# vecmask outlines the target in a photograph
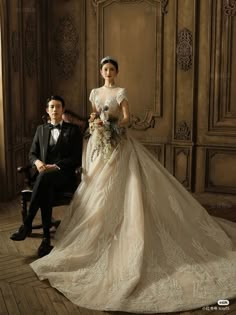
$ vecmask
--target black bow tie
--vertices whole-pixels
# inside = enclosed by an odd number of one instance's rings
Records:
[[[50,130],[55,129],[56,129],[60,130],[61,128],[61,124],[56,125],[50,124],[49,123],[49,128]]]

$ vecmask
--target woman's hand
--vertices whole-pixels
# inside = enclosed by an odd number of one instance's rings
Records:
[[[97,119],[98,114],[96,112],[92,112],[90,115],[90,117],[89,122],[93,122],[96,117]]]

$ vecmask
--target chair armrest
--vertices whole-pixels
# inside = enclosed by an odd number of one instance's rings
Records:
[[[18,166],[17,169],[18,174],[19,173],[23,173],[28,171],[33,167],[30,165],[26,165],[28,166]]]
[[[25,165],[27,166],[21,166],[17,167],[17,172],[23,175],[24,177],[24,182],[26,186],[26,189],[32,189],[34,181],[35,181],[36,169],[35,167],[30,165]]]
[[[72,124],[79,126],[80,130],[82,134],[84,133],[88,126],[88,118],[86,117],[87,118],[82,117],[74,112],[70,110],[66,109],[63,114],[63,120]]]

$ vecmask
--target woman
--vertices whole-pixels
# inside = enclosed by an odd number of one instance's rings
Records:
[[[236,240],[236,223],[209,216],[205,210],[183,187],[143,146],[129,135],[124,127],[128,124],[129,118],[128,102],[125,89],[115,86],[115,78],[118,73],[118,64],[112,57],[105,57],[101,62],[101,74],[105,81],[104,86],[92,90],[90,97],[94,111],[90,119],[90,136],[84,155],[84,171],[83,179],[77,190],[67,213],[57,231],[55,247],[50,254],[32,263],[31,266],[41,279],[49,279],[51,285],[63,293],[66,297],[79,306],[99,310],[109,310],[145,313],[168,312],[192,309],[216,303],[220,299],[230,299],[236,296],[236,250],[234,241]]]

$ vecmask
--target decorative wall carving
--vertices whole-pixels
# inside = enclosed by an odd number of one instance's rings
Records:
[[[176,129],[175,136],[174,138],[178,140],[190,140],[191,138],[191,130],[187,122],[183,120],[184,121],[181,121],[177,124]]]
[[[224,0],[224,14],[228,16],[234,16],[236,13],[236,0]]]
[[[24,48],[24,59],[26,67],[26,71],[29,77],[33,77],[35,75],[36,71],[37,55],[37,50],[36,31],[36,26],[35,17],[31,15],[29,15],[26,21],[25,33]]]
[[[167,14],[168,13],[167,8],[167,7],[169,0],[160,0],[162,10],[162,14]]]
[[[69,79],[73,75],[75,66],[79,56],[79,35],[75,25],[72,17],[68,15],[62,18],[58,23],[55,34],[54,38],[55,44],[55,51],[56,63],[58,67],[58,72],[61,77],[65,79]]]
[[[148,2],[152,4],[160,3],[161,4],[161,8],[162,14],[167,14],[167,8],[169,0],[145,0]],[[108,1],[110,0],[91,0],[95,10],[95,14],[96,12],[96,10],[98,5]],[[140,2],[140,0],[122,0],[122,2]],[[119,0],[114,0],[117,1],[121,1]]]
[[[147,112],[144,118],[144,119],[141,120],[141,119],[134,115],[131,115],[130,124],[129,128],[130,126],[132,129],[141,130],[145,130],[149,128],[154,128],[155,124],[155,117],[153,112]]]
[[[18,72],[19,70],[19,48],[20,50],[19,43],[19,38],[18,33],[19,32],[13,31],[11,37],[11,49],[12,63],[14,72]]]
[[[193,52],[192,41],[192,35],[191,31],[186,28],[185,28],[178,32],[177,54],[177,63],[180,69],[184,71],[188,71],[192,66],[192,56]]]

